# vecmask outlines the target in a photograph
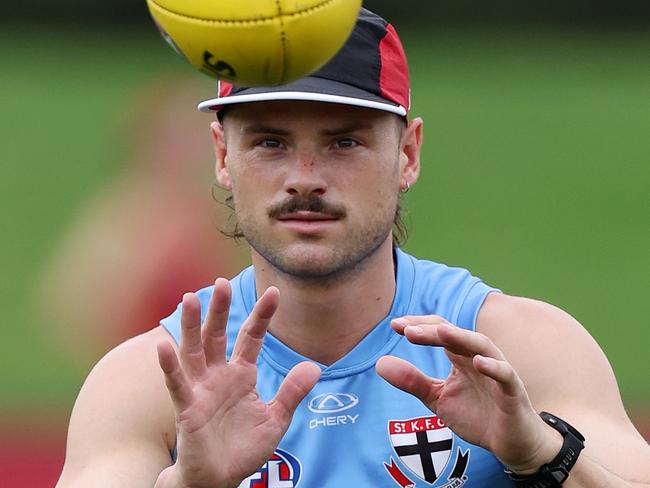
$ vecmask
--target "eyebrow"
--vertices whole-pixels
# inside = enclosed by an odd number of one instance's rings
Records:
[[[291,133],[286,130],[274,127],[262,125],[252,125],[248,126],[243,126],[241,129],[241,133],[246,134],[270,134],[282,136],[287,136]]]
[[[372,124],[365,122],[354,122],[338,128],[332,129],[326,129],[320,132],[324,135],[329,136],[334,136],[341,135],[354,132],[361,130],[367,130],[373,128]]]
[[[372,124],[365,122],[356,122],[332,129],[325,129],[319,132],[323,135],[328,136],[336,136],[362,130],[367,130],[373,128]],[[269,134],[281,136],[290,136],[290,130],[269,126],[257,124],[255,125],[243,126],[241,129],[241,133],[246,134]]]

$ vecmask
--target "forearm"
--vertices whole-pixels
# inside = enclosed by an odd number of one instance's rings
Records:
[[[610,471],[596,460],[592,458],[587,454],[583,452],[570,473],[570,475],[564,485],[567,488],[650,488],[650,479],[642,480],[625,479]]]
[[[154,488],[191,488],[182,482],[177,475],[177,471],[173,469],[173,466],[169,466],[169,467],[163,470],[158,477],[155,484],[154,483]]]
[[[156,481],[153,488],[182,488],[181,485],[174,482],[167,473],[167,469],[161,472]]]
[[[226,482],[220,483],[211,483],[207,484],[201,483],[194,484],[185,482],[179,474],[179,470],[175,469],[175,465],[172,465],[161,472],[153,488],[237,488],[239,483],[235,484]]]
[[[169,466],[162,471],[158,477],[154,486],[153,484],[153,488],[192,488],[184,483],[174,466]]]
[[[627,451],[626,464],[621,464],[621,453],[599,448],[597,454],[593,447],[581,451],[575,463],[570,470],[569,476],[562,486],[569,488],[650,488],[650,472],[647,461],[642,454],[647,444],[637,450],[631,449]],[[540,449],[540,453],[533,462],[533,466],[526,466],[522,471],[513,466],[510,470],[525,476],[530,476],[539,471],[544,464],[558,465],[556,460],[562,444],[562,439],[557,431],[544,424],[545,441]],[[603,460],[608,460],[610,464],[603,462]],[[564,455],[567,454],[565,444]],[[607,455],[602,454],[607,451]],[[630,447],[634,446],[631,442]]]

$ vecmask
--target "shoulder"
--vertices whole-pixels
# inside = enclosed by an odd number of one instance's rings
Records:
[[[122,470],[158,472],[171,462],[170,452],[175,441],[175,427],[173,407],[164,383],[164,378],[157,361],[156,343],[164,340],[171,341],[170,336],[161,326],[146,333],[128,340],[105,355],[92,370],[83,385],[74,406],[70,422],[64,476],[78,477],[91,467],[110,466],[117,471]]]
[[[497,340],[506,342],[510,339],[523,334],[527,335],[531,334],[544,336],[560,334],[562,336],[568,334],[581,336],[585,339],[591,338],[578,321],[566,312],[548,303],[539,300],[502,294],[495,294],[486,298],[479,315],[479,331]]]
[[[622,405],[613,371],[606,357],[595,340],[576,319],[564,311],[550,304],[537,300],[500,294],[489,294],[478,315],[477,331],[489,337],[504,354],[522,379],[533,402],[540,409],[553,408],[558,411],[557,403],[565,401],[574,403],[599,404],[603,408],[610,406],[617,409]]]
[[[100,417],[103,423],[123,424],[127,427],[143,433],[159,436],[169,445],[173,445],[175,431],[173,409],[164,381],[164,377],[158,363],[156,345],[162,341],[170,341],[170,336],[161,326],[126,341],[105,355],[90,372],[81,390],[73,411],[73,421],[78,414],[89,413],[91,418],[84,419],[92,421]],[[143,418],[148,420],[142,423]]]

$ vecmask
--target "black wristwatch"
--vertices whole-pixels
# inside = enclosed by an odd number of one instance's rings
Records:
[[[554,488],[561,487],[569,476],[569,472],[575,464],[580,453],[584,447],[585,438],[572,426],[558,417],[546,412],[541,412],[540,417],[549,425],[555,429],[563,436],[564,440],[563,445],[558,455],[551,461],[547,464],[543,465],[538,472],[531,475],[518,475],[507,469],[506,468],[505,472],[518,488]]]

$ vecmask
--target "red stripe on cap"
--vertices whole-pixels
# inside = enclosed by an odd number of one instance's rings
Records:
[[[233,89],[233,85],[231,83],[221,80],[219,80],[218,95],[219,98],[229,96]]]
[[[380,43],[380,55],[381,63],[380,86],[383,97],[404,107],[409,111],[410,105],[410,89],[408,69],[408,65],[405,52],[396,31],[392,25],[388,24],[386,28],[386,34]]]

